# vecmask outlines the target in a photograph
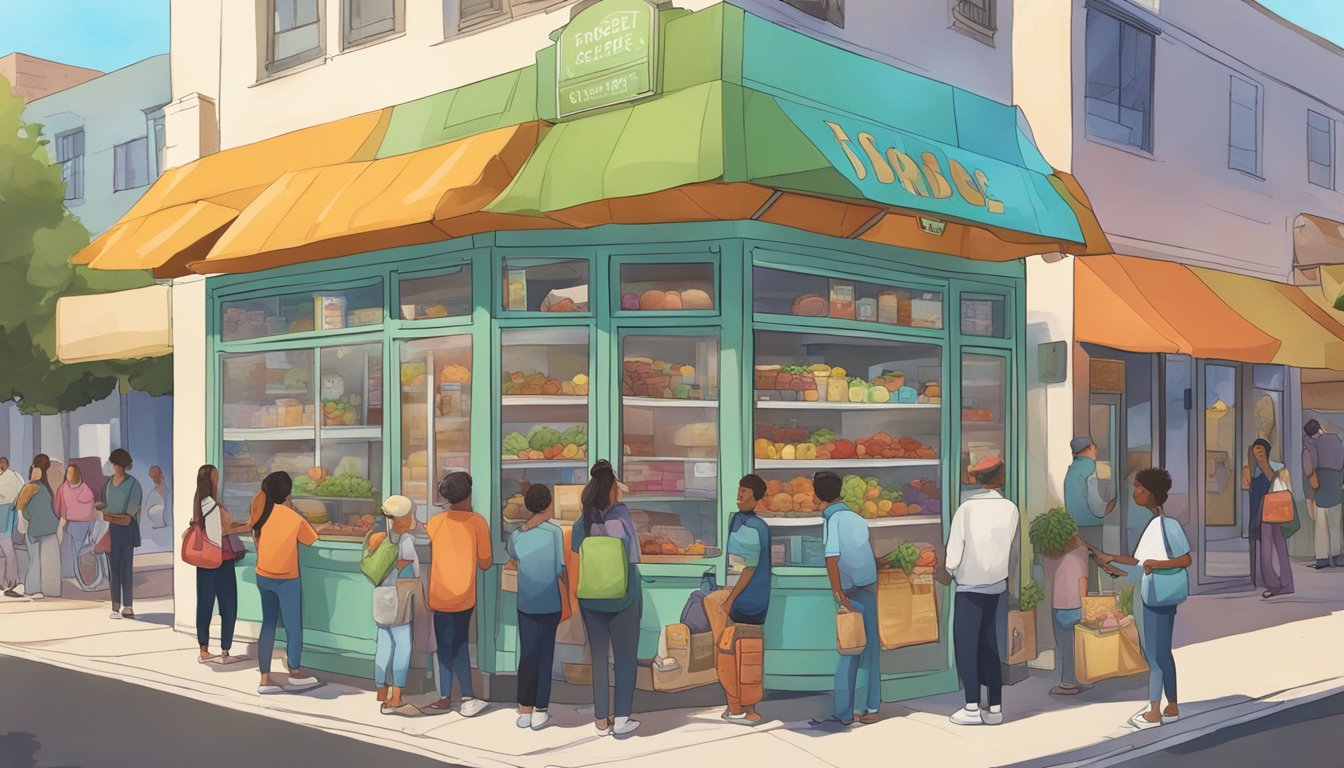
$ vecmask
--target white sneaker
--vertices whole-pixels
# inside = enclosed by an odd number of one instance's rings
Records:
[[[296,692],[308,690],[316,687],[320,685],[320,681],[315,678],[310,676],[304,677],[289,677],[286,683],[283,687],[285,691]]]
[[[109,618],[113,620],[122,620],[123,618],[120,612],[116,611],[112,611],[109,615]]]
[[[38,600],[45,599],[45,594],[41,592],[37,592],[30,595],[26,595],[33,600]]]
[[[532,728],[533,716],[531,713],[520,713],[517,718],[516,723],[517,727],[521,729]]]
[[[1159,726],[1162,724],[1162,721],[1152,722],[1148,721],[1144,716],[1149,711],[1145,709],[1134,714],[1128,721],[1131,726],[1137,729],[1142,730]]]
[[[608,736],[612,734],[612,729],[610,725],[604,727],[595,724],[595,729],[598,736]]]
[[[981,712],[978,708],[974,710],[968,708],[964,708],[951,715],[949,719],[951,723],[964,726],[983,725],[984,721],[981,716]]]
[[[530,728],[535,731],[543,729],[549,722],[551,717],[546,710],[534,710],[531,720]]]
[[[464,717],[469,718],[477,716],[488,707],[488,702],[478,699],[473,698],[464,700],[460,706],[459,712]]]
[[[1002,724],[1003,720],[1003,714],[1001,708],[999,711],[985,710],[981,710],[981,719],[983,724],[992,726]]]
[[[627,717],[616,717],[612,729],[612,734],[616,736],[621,736],[630,734],[637,730],[640,726],[640,721],[634,720]]]

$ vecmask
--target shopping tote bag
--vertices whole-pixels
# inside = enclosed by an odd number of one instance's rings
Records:
[[[842,607],[837,614],[836,620],[837,640],[837,650],[840,655],[847,656],[853,656],[860,655],[865,649],[867,642],[862,613],[855,611],[850,611]]]

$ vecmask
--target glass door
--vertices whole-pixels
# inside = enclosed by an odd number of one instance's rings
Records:
[[[1006,353],[981,352],[963,352],[961,359],[961,442],[961,462],[959,473],[962,500],[979,491],[979,486],[970,475],[969,469],[989,456],[998,456],[1006,462],[1013,458],[1008,450],[1009,436],[1007,420],[1010,382],[1008,366],[1009,359]],[[1016,488],[1011,480],[1017,470],[1009,465],[1008,470],[1009,484],[1005,491],[1011,498]]]
[[[1209,578],[1244,578],[1250,576],[1250,550],[1245,531],[1240,476],[1241,467],[1245,462],[1245,448],[1239,441],[1241,379],[1239,365],[1210,363],[1203,365],[1204,449],[1204,502],[1202,548],[1203,576]]]
[[[451,471],[468,471],[471,445],[470,419],[472,370],[472,339],[469,333],[442,337],[401,342],[399,354],[399,388],[401,400],[401,492],[417,503],[418,516],[424,523],[444,501],[437,493],[438,480]]]

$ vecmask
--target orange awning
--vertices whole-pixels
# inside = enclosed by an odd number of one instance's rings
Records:
[[[372,158],[385,131],[392,110],[382,110],[331,122],[210,155],[189,164],[166,171],[117,224],[72,258],[73,263],[104,269],[152,269],[160,278],[186,274],[185,263],[202,258],[229,223],[270,184],[288,171]]]
[[[190,266],[195,271],[208,274],[250,272],[286,265],[442,240],[459,229],[458,219],[478,213],[508,185],[545,132],[547,124],[535,121],[494,130],[416,152],[363,162],[353,162],[288,172],[273,182],[247,206],[204,258]]]
[[[1083,257],[1075,264],[1075,340],[1134,352],[1179,353],[1199,358],[1272,363],[1281,345],[1280,339],[1269,335],[1228,305],[1211,287],[1185,265],[1117,255]]]
[[[1331,264],[1344,264],[1344,223],[1304,213],[1295,220],[1293,236],[1294,244],[1294,264],[1300,267],[1308,267]]]

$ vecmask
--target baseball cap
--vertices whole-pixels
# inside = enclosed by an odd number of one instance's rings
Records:
[[[402,495],[394,495],[387,498],[382,505],[382,511],[388,516],[394,518],[402,518],[408,516],[414,512],[415,504],[410,498]]]
[[[1074,438],[1070,442],[1070,448],[1072,453],[1076,455],[1094,445],[1093,441],[1090,437],[1084,436],[1079,436]]]

